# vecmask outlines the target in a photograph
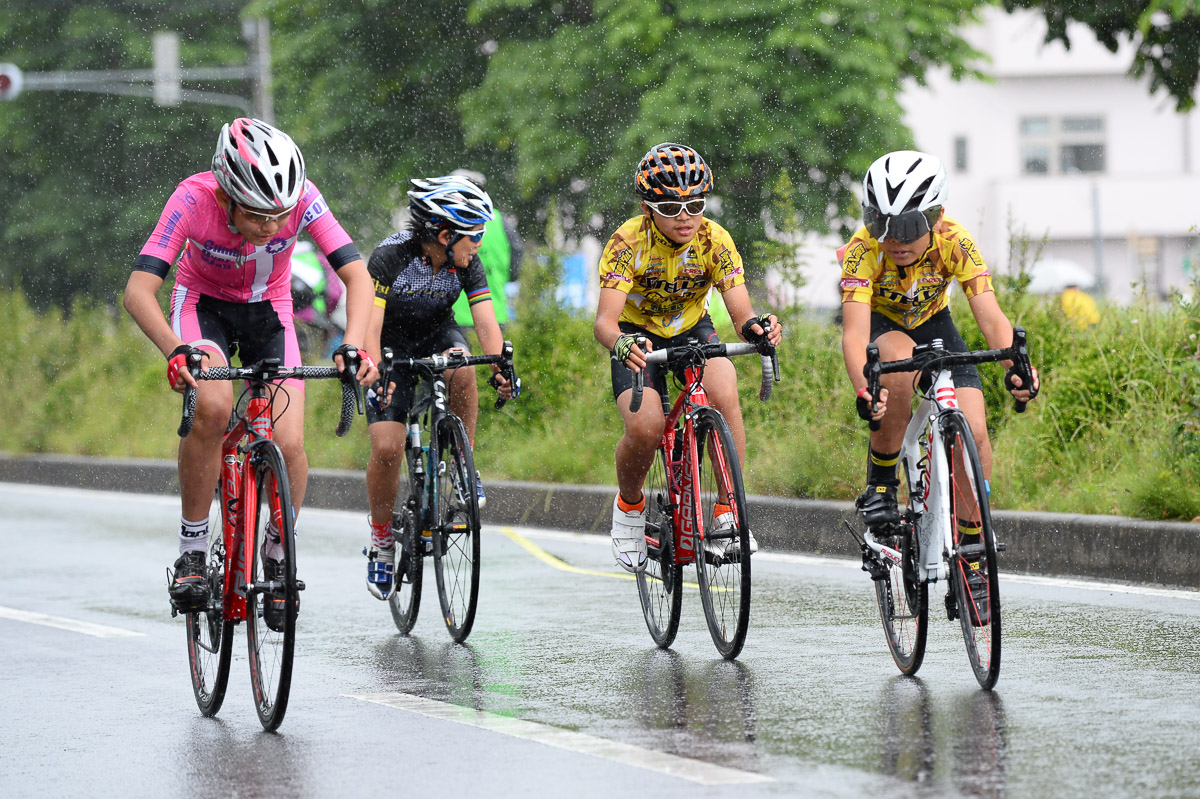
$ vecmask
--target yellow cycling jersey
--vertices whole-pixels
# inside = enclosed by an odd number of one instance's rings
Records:
[[[692,241],[680,247],[662,234],[649,216],[643,215],[630,219],[618,228],[606,245],[599,262],[601,288],[614,288],[629,294],[620,318],[658,336],[672,337],[692,328],[707,313],[711,288],[715,288],[723,293],[745,282],[742,260],[729,233],[711,219],[703,219]]]
[[[869,303],[871,308],[908,329],[916,328],[948,305],[951,280],[957,279],[967,299],[993,290],[989,271],[968,231],[953,219],[945,216],[934,226],[931,246],[917,263],[902,269],[891,262],[878,241],[871,237],[863,226],[837,253],[842,266],[841,286],[843,302]]]

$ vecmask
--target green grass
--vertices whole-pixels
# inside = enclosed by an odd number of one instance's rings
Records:
[[[1103,321],[1091,330],[1077,331],[1045,300],[1001,289],[1001,302],[1015,322],[1029,328],[1032,356],[1043,377],[1043,393],[1024,415],[1016,415],[1000,386],[1000,367],[982,367],[995,452],[993,504],[999,508],[1114,514],[1156,519],[1191,519],[1200,515],[1200,363],[1198,310],[1176,301],[1163,306],[1103,307]],[[0,341],[0,451],[174,458],[181,399],[165,387],[165,362],[125,314],[115,308],[77,305],[68,312],[35,313],[20,292],[0,292],[0,312],[11,330]],[[608,357],[592,339],[591,321],[549,307],[508,328],[526,390],[519,401],[493,411],[491,391],[481,384],[481,412],[476,444],[476,461],[486,478],[613,485],[613,452],[621,427],[611,399]],[[857,494],[863,481],[867,431],[856,415],[840,353],[840,330],[825,321],[790,315],[780,356],[784,379],[768,404],[757,401],[757,359],[737,359],[748,439],[747,488],[754,494],[848,500]],[[332,380],[308,386],[307,446],[313,468],[364,469],[369,451],[362,418],[344,440],[333,437],[341,396]],[[965,303],[955,301],[954,312],[969,344],[983,346]]]

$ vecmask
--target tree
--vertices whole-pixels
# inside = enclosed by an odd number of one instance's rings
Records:
[[[167,197],[181,178],[207,167],[221,122],[236,113],[233,109],[187,104],[171,108],[157,108],[147,99],[72,92],[25,91],[14,101],[0,104],[0,139],[4,140],[5,156],[0,162],[0,193],[5,199],[5,212],[0,223],[0,284],[20,283],[34,303],[68,305],[76,294],[114,302]],[[185,65],[231,65],[245,61],[237,14],[241,4],[229,1],[182,5],[161,0],[111,0],[102,5],[49,0],[24,0],[0,18],[0,56],[29,72],[150,68],[153,31],[183,31],[182,56]]]
[[[1196,104],[1193,94],[1200,76],[1200,11],[1195,0],[1004,0],[1004,8],[1010,12],[1017,8],[1034,9],[1042,12],[1048,25],[1046,42],[1059,41],[1070,48],[1067,24],[1075,20],[1088,26],[1104,46],[1115,53],[1122,39],[1132,39],[1137,46],[1130,72],[1137,78],[1149,73],[1151,93],[1164,89],[1174,98],[1178,112],[1190,110]]]
[[[515,184],[524,198],[542,202],[553,193],[573,208],[576,231],[597,212],[609,227],[632,212],[632,172],[642,154],[655,143],[670,140],[694,145],[712,166],[723,210],[718,219],[739,238],[757,238],[768,188],[783,168],[795,177],[797,206],[808,229],[822,229],[841,214],[858,212],[852,188],[877,154],[911,144],[896,98],[904,79],[921,80],[930,65],[947,63],[958,78],[976,53],[958,36],[958,25],[974,19],[974,0],[939,2],[750,0],[728,3],[721,0],[474,0],[471,20],[490,31],[496,41],[485,79],[459,103],[468,143],[489,145],[513,158]]]
[[[257,0],[246,13],[267,15],[272,25],[279,121],[303,146],[309,168],[352,234],[363,238],[357,243],[364,256],[391,231],[393,213],[407,202],[408,179],[446,174],[457,168],[472,168],[488,175],[490,190],[505,166],[490,148],[469,149],[464,145],[457,106],[459,95],[482,80],[487,61],[480,48],[487,37],[466,24],[467,0],[354,0],[334,7],[324,0]]]

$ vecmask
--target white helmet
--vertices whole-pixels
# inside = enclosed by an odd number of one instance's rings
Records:
[[[929,232],[940,216],[945,199],[947,178],[946,171],[940,159],[928,154],[907,150],[890,153],[876,160],[868,170],[863,182],[863,218],[869,234],[877,239],[894,238],[904,243],[912,242]]]
[[[304,191],[306,176],[304,160],[297,146],[287,134],[257,119],[239,118],[222,127],[212,163],[212,171],[220,187],[236,203],[256,210],[287,209],[296,205]]]
[[[451,175],[436,178],[411,180],[416,190],[408,191],[411,218],[414,228],[425,235],[435,237],[442,229],[450,229],[464,234],[494,218],[494,209],[489,194],[478,185],[465,177]]]

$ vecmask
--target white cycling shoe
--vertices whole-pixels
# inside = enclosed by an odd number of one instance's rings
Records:
[[[644,570],[647,559],[647,547],[645,539],[645,514],[644,507],[640,510],[622,511],[618,505],[619,493],[613,504],[613,516],[611,532],[612,540],[612,552],[617,564],[628,572],[635,573]]]
[[[738,538],[727,538],[713,539],[705,540],[705,550],[711,557],[726,557],[737,553],[739,546]],[[714,521],[717,530],[725,530],[732,529],[735,523],[733,512],[726,512],[716,517]],[[748,536],[749,554],[754,555],[758,550],[758,545],[752,531],[747,529]]]
[[[385,548],[372,545],[363,550],[368,559],[367,586],[370,594],[381,601],[390,598],[394,585],[395,548]]]

